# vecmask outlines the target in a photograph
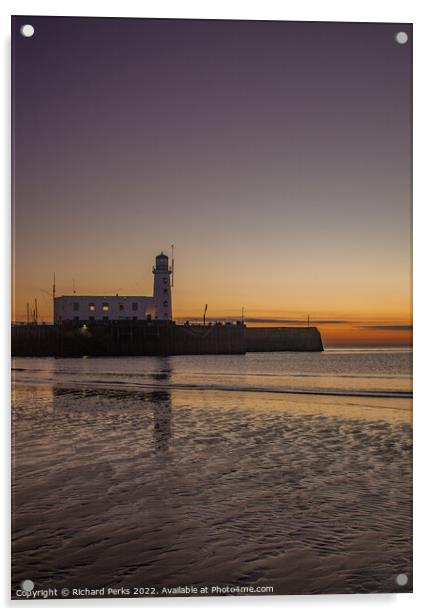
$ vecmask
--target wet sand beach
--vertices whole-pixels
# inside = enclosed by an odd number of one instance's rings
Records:
[[[129,358],[110,372],[102,360],[39,360],[23,359],[14,361],[13,448],[13,591],[24,578],[35,580],[35,588],[155,587],[195,585],[272,586],[275,594],[404,592],[412,590],[412,438],[410,385],[407,372],[402,378],[387,363],[380,380],[371,390],[385,393],[380,397],[371,395],[369,382],[347,396],[352,379],[340,390],[336,369],[309,372],[310,388],[301,369],[281,383],[287,370],[254,372],[230,367],[224,378],[219,368],[205,372],[205,357],[190,370],[190,360]],[[308,393],[285,393],[285,388],[308,385]],[[395,581],[399,573],[408,575],[408,583],[401,588]],[[198,382],[209,387],[193,387],[193,373]],[[131,378],[129,365],[139,366]],[[368,366],[361,380],[372,374]]]

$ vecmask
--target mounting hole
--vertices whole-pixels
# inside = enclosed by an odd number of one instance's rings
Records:
[[[34,583],[32,580],[28,579],[22,581],[20,586],[23,591],[30,592],[32,591],[34,587]]]
[[[402,574],[397,575],[396,579],[396,583],[400,586],[404,586],[406,585],[408,581],[408,577],[406,574],[402,573]]]
[[[33,36],[35,31],[33,26],[30,24],[24,24],[26,25],[22,25],[20,29],[20,32],[22,36],[28,38]]]
[[[406,32],[400,31],[395,35],[395,39],[397,43],[402,45],[408,42],[408,36]]]

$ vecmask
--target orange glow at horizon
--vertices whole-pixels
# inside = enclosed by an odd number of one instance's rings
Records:
[[[87,20],[83,37],[81,20],[38,17],[34,25],[52,36],[34,38],[30,54],[27,41],[17,36],[14,43],[13,202],[13,320],[25,321],[37,297],[39,321],[52,321],[52,283],[55,270],[57,295],[71,295],[75,280],[76,295],[152,295],[154,256],[175,246],[174,320],[200,320],[207,303],[207,320],[238,320],[243,310],[249,327],[264,324],[286,326],[309,321],[321,330],[325,345],[394,345],[411,343],[412,151],[412,44],[400,46],[394,40],[393,24],[266,23],[169,20],[156,26],[151,20]],[[53,36],[59,61],[51,62]],[[112,46],[113,36],[122,41],[117,54]],[[411,25],[402,26],[412,41]],[[260,33],[262,45],[256,45],[256,27]]]
[[[371,275],[367,280],[366,288],[355,280],[341,285],[342,291],[336,294],[336,285],[329,274],[325,285],[318,281],[308,286],[298,282],[282,295],[278,292],[277,285],[264,279],[262,285],[256,278],[253,285],[239,287],[234,279],[217,275],[206,278],[201,273],[209,267],[204,263],[190,265],[190,273],[186,268],[176,273],[173,294],[174,317],[179,323],[188,320],[198,322],[202,320],[204,304],[208,303],[207,322],[219,320],[240,320],[243,308],[247,327],[306,327],[309,315],[311,324],[320,330],[325,347],[338,346],[370,347],[375,346],[412,346],[410,293],[400,293],[410,289],[407,272],[402,289],[396,289],[390,285],[378,285]],[[149,270],[142,285],[137,285],[132,272],[128,272],[127,279],[117,266],[117,271],[110,267],[112,278],[103,271],[95,279],[84,266],[76,294],[113,295],[152,294],[152,276]],[[35,278],[30,281],[18,280],[15,301],[14,321],[26,322],[26,303],[30,303],[30,312],[34,307],[34,298],[37,298],[39,321],[51,322],[52,318],[52,301],[48,281]],[[64,281],[57,275],[57,295],[72,295],[72,289],[64,285]],[[122,281],[122,285],[116,288],[114,278]]]

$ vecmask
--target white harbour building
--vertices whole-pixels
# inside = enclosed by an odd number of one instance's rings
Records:
[[[154,279],[153,296],[123,296],[117,295],[111,296],[77,295],[60,296],[54,298],[54,323],[104,321],[137,320],[144,320],[155,319],[161,321],[172,321],[172,309],[171,286],[172,269],[169,264],[169,258],[163,252],[156,256],[155,265],[153,269]]]

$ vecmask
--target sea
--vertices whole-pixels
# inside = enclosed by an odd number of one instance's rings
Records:
[[[12,597],[24,579],[33,579],[36,588],[72,589],[125,589],[130,597],[162,595],[165,588],[179,595],[185,587],[208,588],[208,594],[272,593],[284,594],[412,592],[412,349],[400,348],[357,349],[339,348],[317,353],[251,353],[244,355],[145,357],[18,358],[12,359],[13,511]]]

